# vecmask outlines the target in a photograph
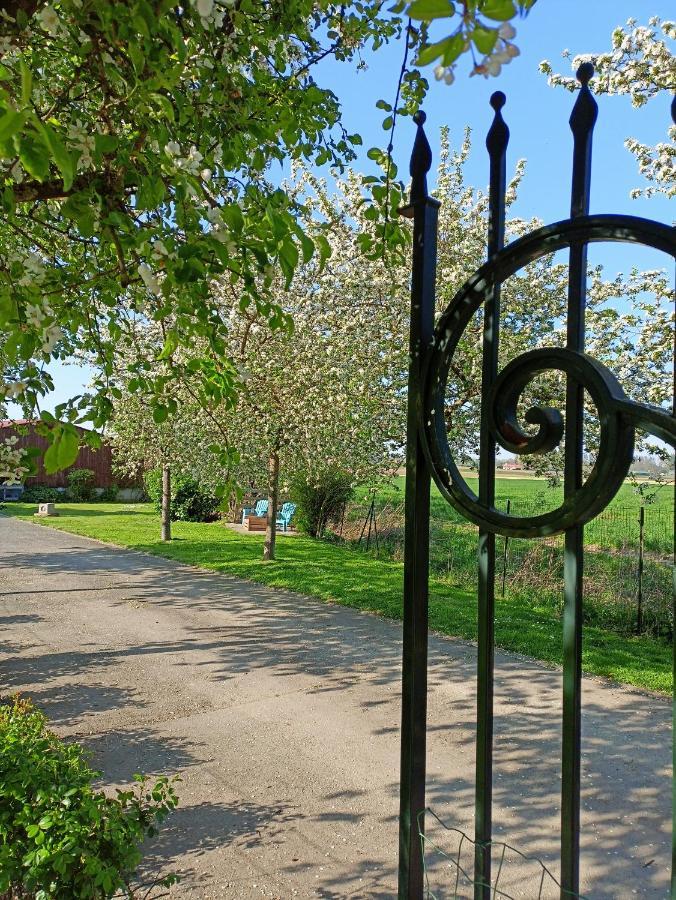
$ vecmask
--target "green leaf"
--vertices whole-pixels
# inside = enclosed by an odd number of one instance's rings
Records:
[[[475,26],[470,36],[477,49],[484,55],[489,55],[494,48],[498,37],[498,33],[497,29],[488,29],[481,26]]]
[[[68,428],[63,430],[61,439],[58,445],[57,457],[59,469],[67,468],[75,463],[79,450],[79,436],[76,430]]]
[[[175,113],[173,105],[169,99],[164,94],[155,93],[151,95],[153,100],[161,109],[167,119],[171,122],[175,122]]]
[[[383,130],[388,131],[392,128],[393,120],[393,116],[388,116],[382,121],[382,126]]]
[[[8,109],[0,119],[0,143],[4,143],[16,134],[21,128],[25,120],[25,115],[17,112],[12,109]]]
[[[174,329],[168,329],[162,350],[158,357],[160,360],[169,358],[176,350],[179,344],[179,337],[177,331]]]
[[[75,462],[79,449],[79,437],[76,429],[72,426],[57,424],[52,432],[52,442],[45,452],[43,459],[43,464],[47,474],[52,474],[70,466]]]
[[[326,262],[330,257],[332,252],[330,245],[327,239],[323,234],[320,233],[315,236],[315,244],[319,251],[320,269],[323,269]]]
[[[169,412],[168,408],[165,406],[159,404],[154,406],[152,411],[153,419],[156,424],[161,424],[167,420]]]
[[[21,100],[24,107],[28,105],[30,101],[32,90],[32,85],[33,79],[31,70],[30,70],[22,56],[20,60],[21,82],[22,86],[21,95]]]
[[[301,233],[299,236],[302,252],[302,257],[303,263],[307,263],[313,256],[315,249],[314,242],[305,234]]]
[[[95,140],[95,149],[97,154],[105,154],[114,152],[117,146],[118,142],[117,138],[113,135],[100,134],[96,133],[94,136]]]
[[[46,179],[49,173],[49,156],[48,149],[41,140],[36,140],[30,135],[25,137],[20,141],[19,150],[19,157],[22,164],[28,173],[37,180],[42,181]]]
[[[133,43],[130,43],[127,48],[128,53],[135,71],[138,75],[143,72],[145,65],[145,58],[144,54],[138,45]]]
[[[514,0],[486,0],[480,7],[480,13],[488,18],[504,22],[512,18],[518,13],[515,5]]]
[[[455,35],[432,44],[425,45],[419,52],[417,60],[417,65],[424,66],[432,62],[445,53],[452,41],[454,41]]]
[[[410,4],[407,11],[410,18],[429,21],[435,19],[453,16],[455,13],[455,5],[449,0],[414,0]]]
[[[459,33],[449,38],[448,45],[444,51],[442,59],[442,64],[445,66],[449,66],[463,53],[464,41],[463,35]]]
[[[77,224],[80,232],[84,237],[89,237],[94,233],[95,213],[91,203],[91,195],[86,192],[78,192],[70,197],[61,207],[61,211],[65,216],[74,220]]]
[[[239,234],[243,231],[244,225],[244,218],[241,209],[237,203],[231,203],[221,207],[220,210],[223,221],[225,221],[235,234]]]
[[[62,175],[65,191],[69,190],[72,185],[75,173],[75,167],[73,159],[58,135],[49,125],[36,120],[36,126],[40,132],[46,145],[51,153],[52,159]]]
[[[138,209],[151,210],[156,209],[163,201],[165,194],[165,186],[161,176],[148,176],[144,178],[140,185],[137,198]]]
[[[291,283],[299,257],[298,250],[295,244],[291,239],[287,238],[283,242],[279,252],[279,263],[286,280],[286,288],[288,289]]]

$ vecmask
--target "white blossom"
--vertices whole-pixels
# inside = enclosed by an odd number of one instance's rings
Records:
[[[40,10],[37,14],[37,18],[43,28],[55,37],[58,34],[60,29],[60,20],[55,10],[51,5],[47,5]]]
[[[160,295],[160,286],[158,280],[147,263],[140,263],[137,269],[138,273],[143,281],[146,288],[149,292],[156,295]]]

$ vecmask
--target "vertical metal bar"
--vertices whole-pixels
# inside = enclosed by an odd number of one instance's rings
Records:
[[[561,843],[561,898],[577,896],[579,889],[579,822],[580,800],[582,606],[583,584],[583,526],[576,526],[566,531],[564,549],[563,675],[562,766]],[[592,63],[583,63],[576,72],[581,87],[570,118],[574,141],[571,201],[571,218],[588,215],[590,191],[592,136],[597,114],[597,105],[587,85],[594,72]],[[566,393],[566,416],[564,493],[567,498],[581,486],[583,475],[583,409],[584,391],[580,384],[568,377]],[[587,260],[587,247],[585,243],[575,243],[570,247],[567,328],[567,349],[579,352],[584,351]]]
[[[495,534],[480,530],[478,554],[478,634],[475,835],[474,900],[489,900],[491,889],[492,787],[493,744],[494,619],[496,551]],[[496,442],[489,425],[488,395],[498,370],[500,303],[500,285],[495,284],[484,308],[480,447],[479,458],[479,502],[488,506],[494,506]],[[486,141],[490,162],[489,212],[487,251],[489,259],[502,248],[504,243],[506,169],[506,150],[509,138],[509,131],[502,117],[505,95],[495,91],[490,101],[495,113]]]
[[[643,582],[644,560],[644,545],[645,507],[641,506],[639,510],[639,550],[637,580],[637,635],[641,634],[643,626]]]
[[[413,220],[413,244],[408,394],[405,518],[401,762],[398,900],[423,900],[424,868],[419,828],[423,828],[425,800],[427,676],[429,543],[430,474],[423,451],[419,428],[423,365],[426,352],[431,344],[434,324],[438,201],[428,196],[426,178],[432,159],[430,147],[423,129],[425,114],[420,110],[414,117],[417,127],[410,168],[412,179],[410,204],[399,212]]]
[[[506,574],[508,554],[509,537],[505,534],[504,541],[502,575],[502,590],[501,592],[503,599],[505,595],[506,581]],[[511,499],[508,498],[506,505],[506,512],[509,516],[511,508]]]

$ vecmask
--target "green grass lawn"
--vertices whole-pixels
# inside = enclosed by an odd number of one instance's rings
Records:
[[[278,560],[266,563],[262,559],[263,535],[238,534],[219,523],[173,523],[173,542],[164,545],[159,539],[159,516],[150,504],[59,504],[60,518],[34,520],[35,504],[14,503],[5,505],[4,513],[51,527],[282,588],[397,619],[401,618],[403,565],[397,561],[377,559],[366,553],[305,537],[278,536]],[[672,650],[667,642],[644,637],[626,637],[595,627],[584,627],[583,667],[587,673],[608,677],[639,687],[666,693],[672,690]],[[499,647],[555,664],[562,664],[560,619],[549,605],[509,596],[496,602],[496,640]],[[476,597],[474,592],[450,586],[441,579],[430,578],[430,626],[439,633],[470,639],[476,639]]]

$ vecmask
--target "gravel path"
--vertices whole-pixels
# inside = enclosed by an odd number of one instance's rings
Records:
[[[135,772],[181,773],[180,805],[148,852],[150,867],[182,871],[184,880],[171,896],[214,898],[294,897],[385,898],[396,897],[400,625],[379,618],[0,516],[0,693],[25,691],[46,711],[58,732],[89,745],[108,784],[125,784]],[[671,783],[670,702],[588,678],[584,690],[583,890],[592,898],[668,897]],[[560,673],[514,655],[497,654],[495,804],[496,837],[556,865],[558,829]],[[473,794],[474,645],[433,637],[430,648],[429,747],[429,804],[445,822],[471,831]],[[503,884],[514,896],[537,897],[534,867],[518,863],[507,854]],[[436,856],[430,858],[432,886],[439,897],[452,897],[452,870]],[[458,847],[454,835],[433,824],[428,835],[450,853]]]

